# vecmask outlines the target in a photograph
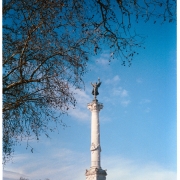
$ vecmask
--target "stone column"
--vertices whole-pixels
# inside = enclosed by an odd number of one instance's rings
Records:
[[[90,146],[91,154],[91,165],[90,170],[86,170],[86,179],[91,180],[105,180],[107,175],[106,171],[101,169],[101,159],[100,155],[101,151],[100,140],[100,133],[99,116],[99,112],[103,107],[103,105],[96,100],[93,100],[92,102],[88,104],[88,108],[91,112],[91,148]]]
[[[101,150],[100,141],[100,135],[99,118],[99,112],[103,107],[104,106],[96,101],[92,101],[94,102],[88,104],[88,108],[91,112],[92,113],[91,120],[91,148],[90,146],[91,154],[91,167],[101,168],[100,161],[100,154]]]

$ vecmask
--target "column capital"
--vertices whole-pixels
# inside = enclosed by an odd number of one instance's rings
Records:
[[[92,102],[87,104],[87,108],[91,111],[99,111],[103,108],[103,104],[98,102],[97,100],[93,100]]]

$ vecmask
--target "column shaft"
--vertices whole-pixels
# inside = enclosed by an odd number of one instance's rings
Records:
[[[100,149],[101,151],[100,146],[100,136],[99,119],[99,112],[98,110],[94,110],[92,111],[91,124],[91,167],[95,167],[100,168]]]

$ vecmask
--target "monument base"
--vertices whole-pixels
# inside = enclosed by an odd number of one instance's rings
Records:
[[[95,167],[91,167],[88,171],[87,169],[85,174],[86,176],[86,180],[106,180],[106,174],[107,176],[106,170],[104,170],[100,168]]]

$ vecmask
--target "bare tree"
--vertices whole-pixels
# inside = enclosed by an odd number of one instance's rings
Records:
[[[78,0],[12,0],[4,0],[3,3],[3,153],[4,161],[11,157],[15,143],[24,138],[34,137],[38,139],[40,134],[48,132],[48,122],[63,123],[55,115],[58,111],[60,115],[67,112],[70,106],[75,106],[76,102],[74,95],[70,88],[72,86],[76,88],[83,88],[82,76],[86,71],[86,66],[90,55],[95,55],[102,52],[103,44],[107,45],[111,54],[110,58],[118,57],[125,66],[126,63],[130,64],[133,57],[137,53],[136,51],[143,43],[143,38],[132,30],[132,25],[140,20],[147,21],[150,19],[162,23],[167,22],[172,22],[176,20],[176,1],[172,0],[146,0],[142,1],[134,0],[94,0],[90,1]]]

